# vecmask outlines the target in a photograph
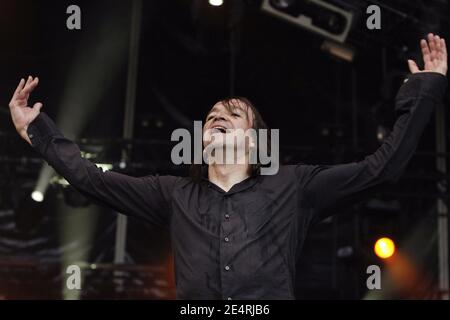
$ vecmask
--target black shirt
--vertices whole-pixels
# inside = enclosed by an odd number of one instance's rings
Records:
[[[42,113],[29,125],[28,134],[34,147],[51,166],[81,192],[118,211],[158,226],[169,227],[174,252],[177,299],[294,299],[295,265],[308,229],[312,224],[320,220],[338,206],[350,203],[385,183],[395,182],[404,170],[415,150],[420,137],[432,114],[435,105],[442,100],[447,82],[445,77],[436,73],[419,73],[410,76],[408,81],[402,85],[396,99],[396,109],[397,119],[391,134],[376,151],[359,162],[336,165],[312,165],[302,164],[281,166],[277,175],[251,177],[235,185],[227,192],[207,180],[197,183],[188,178],[169,176],[149,176],[137,178],[110,171],[105,172],[81,156],[78,146],[63,136],[46,114]]]

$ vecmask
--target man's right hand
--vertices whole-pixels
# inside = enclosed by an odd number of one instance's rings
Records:
[[[43,105],[39,102],[35,103],[33,107],[28,106],[28,99],[30,94],[38,84],[39,79],[37,77],[33,79],[33,77],[29,76],[26,82],[22,78],[17,87],[9,104],[10,111],[13,122],[17,131],[23,139],[25,139],[31,146],[31,142],[27,134],[28,125],[38,116]]]

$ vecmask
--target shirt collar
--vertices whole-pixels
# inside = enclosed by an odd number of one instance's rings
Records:
[[[231,195],[235,193],[241,192],[247,189],[252,187],[258,181],[260,176],[251,176],[249,177],[234,185],[233,185],[231,189],[227,192],[215,184],[210,181],[205,177],[202,177],[202,180],[208,188],[210,188],[224,195]]]

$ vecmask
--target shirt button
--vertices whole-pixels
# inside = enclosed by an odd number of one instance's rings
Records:
[[[227,300],[232,300],[232,298],[230,297],[228,297]]]
[[[226,265],[224,269],[227,271],[231,270],[230,269],[230,266]]]
[[[30,134],[28,135],[31,140],[34,136],[33,134],[32,134]]]
[[[228,219],[230,218],[230,215],[229,214],[225,214],[225,218]]]
[[[227,237],[225,237],[224,240],[225,242],[229,242],[229,238]]]

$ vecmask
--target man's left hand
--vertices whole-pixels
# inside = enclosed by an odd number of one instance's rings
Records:
[[[422,39],[420,43],[424,62],[424,70],[420,70],[417,65],[413,60],[408,60],[409,69],[413,74],[421,72],[436,72],[446,76],[448,68],[447,59],[447,52],[445,40],[437,35],[430,33],[427,40]]]

